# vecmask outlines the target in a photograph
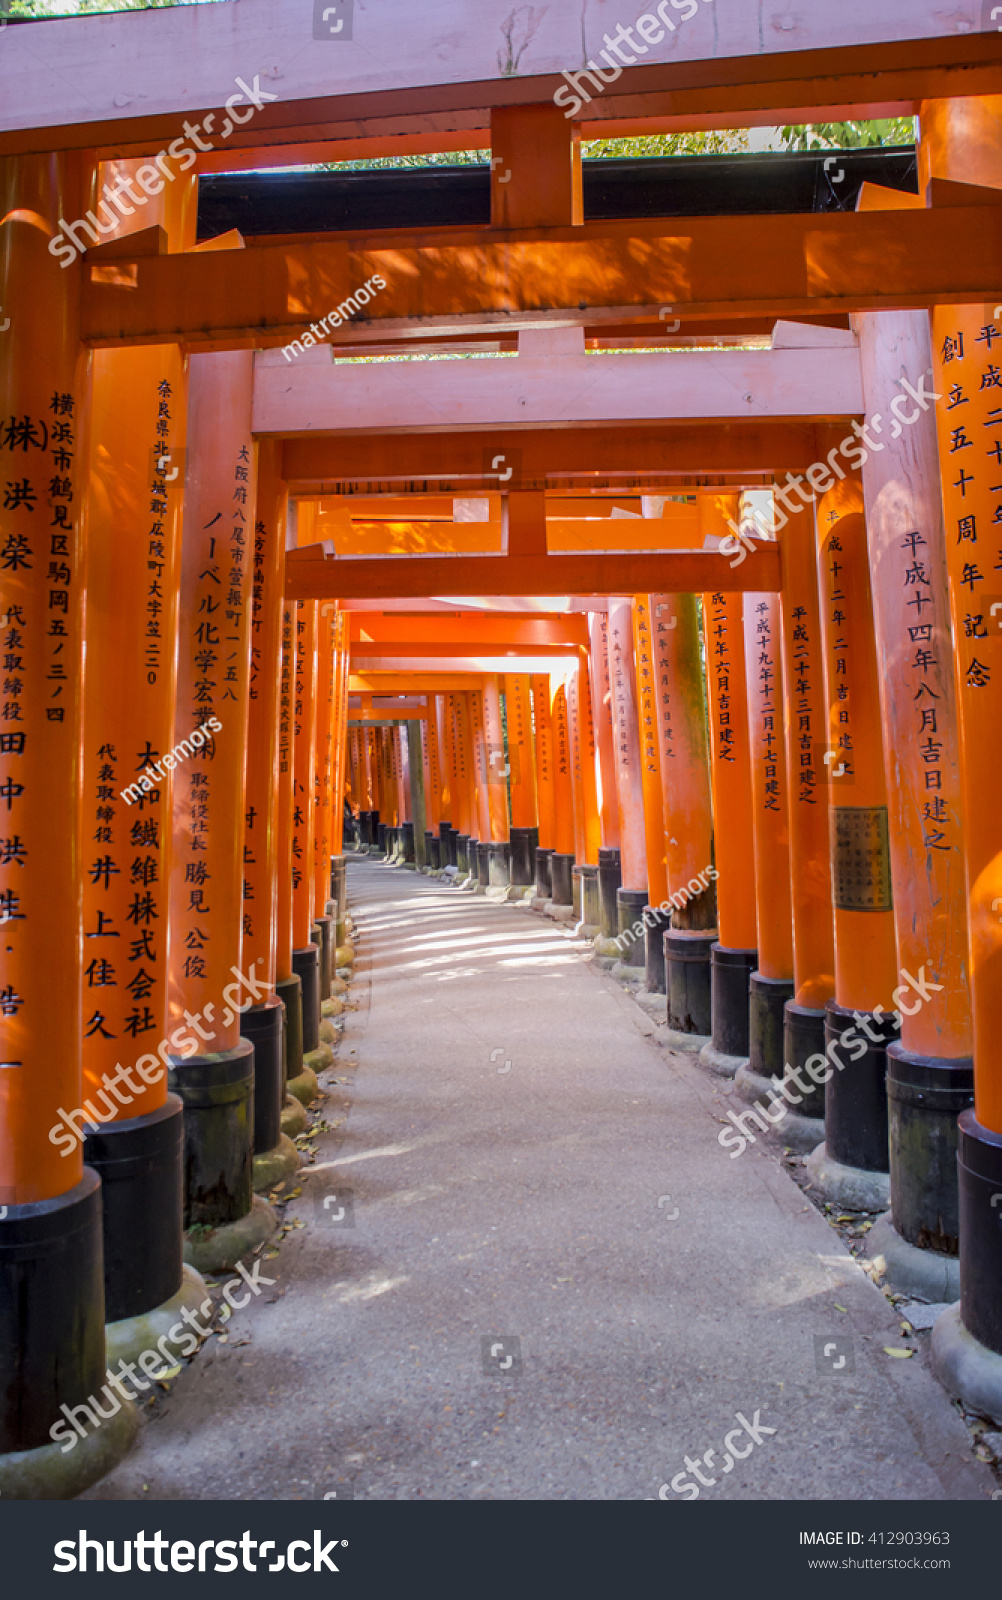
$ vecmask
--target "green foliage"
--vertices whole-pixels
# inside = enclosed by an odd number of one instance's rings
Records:
[[[780,136],[785,148],[792,151],[803,151],[829,149],[852,149],[887,146],[909,145],[915,143],[917,134],[916,120],[910,116],[870,121],[827,123],[801,126],[791,125],[780,128]]]

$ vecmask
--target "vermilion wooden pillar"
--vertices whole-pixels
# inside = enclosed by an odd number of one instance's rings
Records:
[[[616,768],[620,821],[620,855],[621,887],[617,890],[618,937],[628,936],[622,954],[629,965],[645,965],[645,946],[643,937],[630,930],[643,929],[642,914],[648,902],[647,877],[648,870],[643,791],[643,762],[640,742],[633,644],[633,601],[628,597],[610,597],[607,641],[613,701]]]
[[[651,619],[648,597],[637,595],[633,602],[634,648],[641,759],[641,769],[649,903],[654,908],[662,907],[667,897],[666,844],[666,820],[663,801],[655,695],[655,676],[651,632]]]
[[[513,886],[528,889],[534,882],[536,849],[538,845],[538,818],[535,763],[532,740],[531,688],[529,675],[509,674],[504,679],[511,814],[511,881]]]
[[[281,646],[277,754],[276,811],[276,872],[277,884],[276,991],[284,1006],[283,1063],[285,1082],[301,1073],[303,1049],[302,993],[300,979],[293,969],[293,917],[295,773],[294,742],[296,687],[296,630],[298,611],[297,602],[283,598],[281,617]]]
[[[484,689],[480,687],[470,695],[474,753],[474,783],[480,843],[485,844],[491,840],[491,817],[488,792],[489,780],[488,750],[485,730]]]
[[[172,1083],[185,1105],[186,1221],[215,1230],[208,1250],[194,1236],[187,1249],[195,1264],[232,1263],[274,1230],[274,1218],[263,1202],[252,1201],[254,1046],[240,1035],[240,1007],[268,993],[241,969],[243,868],[255,487],[255,449],[250,429],[253,357],[250,351],[192,356],[190,374],[176,735],[202,745],[186,760],[173,788],[175,848],[170,895],[169,1009],[172,1028],[187,1020],[200,1040],[195,1054],[173,1057]]]
[[[248,744],[243,871],[243,951],[245,967],[267,986],[267,996],[243,1014],[240,1031],[254,1044],[255,1189],[269,1188],[296,1167],[297,1156],[289,1140],[282,1140],[281,1117],[285,1094],[283,1055],[284,1013],[282,996],[278,992],[278,883],[279,729],[282,676],[282,639],[284,556],[287,491],[281,476],[281,441],[266,438],[259,447],[256,515],[254,524],[250,627],[251,634]]]
[[[780,533],[784,687],[787,710],[786,747],[789,793],[794,995],[785,1008],[785,1064],[793,1095],[801,1098],[795,1114],[784,1126],[784,1138],[816,1143],[821,1129],[801,1126],[801,1118],[817,1124],[824,1116],[824,1084],[818,1085],[803,1071],[809,1058],[824,1051],[825,1006],[834,996],[834,939],[828,797],[832,762],[824,759],[827,753],[827,708],[824,696],[823,657],[812,506],[793,515],[790,526]]]
[[[782,671],[782,630],[779,598],[776,594],[750,593],[745,595],[743,609],[746,685],[753,801],[758,967],[750,979],[749,1066],[739,1074],[739,1090],[755,1100],[773,1076],[782,1077],[784,1066],[784,1007],[794,993],[789,826],[789,798],[785,740],[785,712]]]
[[[992,305],[936,306],[932,319],[933,372],[951,606],[962,800],[964,813],[975,1104],[959,1118],[960,1317],[950,1310],[933,1343],[934,1366],[951,1393],[1002,1422],[1002,1232],[997,1195],[1002,1192],[1002,1073],[998,1052],[1002,958],[1002,841],[995,775],[1002,678],[1002,564],[1002,431],[996,391],[1002,388],[1002,322]],[[1002,189],[1002,95],[921,104],[920,181],[939,179]]]
[[[878,1200],[889,1195],[887,1143],[886,1046],[897,1034],[893,1015],[896,966],[886,784],[866,533],[860,479],[855,474],[837,482],[816,504],[818,564],[831,777],[829,793],[835,940],[835,998],[826,1006],[826,1062],[813,1062],[822,1078],[826,1071],[826,1142],[809,1159],[815,1183],[847,1200],[839,1168],[851,1169],[845,1183],[858,1185],[857,1199]],[[842,430],[828,429],[819,434],[819,445],[837,447]]]
[[[711,951],[711,1006],[712,1044],[701,1053],[702,1062],[725,1076],[733,1075],[747,1059],[749,1050],[749,981],[757,963],[757,938],[751,772],[748,729],[742,596],[715,591],[702,597],[709,716],[711,771],[715,833],[716,886],[719,941]],[[703,533],[724,536],[739,510],[736,495],[702,496],[700,502]]]
[[[319,603],[315,601],[297,602],[296,633],[293,758],[294,764],[293,811],[293,971],[301,981],[303,1032],[303,1073],[289,1082],[295,1096],[300,1099],[316,1086],[310,1081],[315,1056],[321,1056],[319,1034],[320,1010],[320,951],[311,938],[314,920],[314,833],[315,817],[314,752],[318,682]],[[301,1090],[299,1077],[306,1077],[306,1086]]]
[[[967,916],[959,741],[942,496],[933,406],[924,412],[909,401],[904,408],[907,425],[892,414],[882,450],[870,452],[862,467],[870,561],[889,813],[889,842],[899,974],[924,972],[939,986],[919,1001],[908,993],[894,997],[901,1013],[901,1034],[887,1049],[889,1140],[893,1233],[885,1222],[891,1256],[910,1247],[937,1252],[931,1263],[940,1271],[945,1252],[955,1259],[958,1251],[957,1114],[974,1103],[968,949],[957,935]],[[926,311],[865,314],[855,318],[868,413],[889,402],[901,373],[925,373],[935,367]],[[948,453],[970,459],[977,451],[972,428],[964,426],[971,445]],[[971,406],[953,406],[954,427]],[[915,1287],[903,1277],[899,1287]]]
[[[598,756],[598,804],[603,848],[618,850],[620,843],[619,806],[615,766],[612,695],[609,671],[609,657],[607,640],[608,618],[605,612],[593,612],[589,614],[590,662],[590,679],[594,722]]]
[[[485,742],[487,766],[487,791],[490,831],[489,870],[489,886],[507,889],[511,882],[510,867],[508,781],[500,702],[500,680],[497,674],[487,674],[484,679],[483,697]]]
[[[83,773],[84,817],[84,1103],[92,1129],[85,1148],[87,1163],[112,1180],[106,1191],[104,1226],[106,1316],[110,1323],[141,1315],[173,1299],[182,1285],[182,1218],[177,1198],[181,1179],[182,1104],[167,1092],[167,926],[173,838],[170,803],[175,769],[194,753],[190,743],[175,743],[174,723],[187,389],[185,361],[177,345],[96,352],[92,372],[90,447],[85,486],[89,515]],[[129,1092],[117,1073],[138,1077]]]
[[[698,596],[681,594],[651,594],[649,600],[654,678],[654,701],[658,735],[666,838],[668,895],[672,902],[673,927],[707,931],[716,927],[716,904],[713,880],[707,869],[713,866],[713,828],[706,704],[700,650],[701,634]]]
[[[7,686],[0,705],[0,1139],[0,1237],[0,1444],[7,1482],[16,1481],[11,1454],[50,1445],[62,1404],[77,1405],[102,1389],[105,1365],[100,1183],[82,1164],[81,987],[83,960],[80,762],[83,683],[82,614],[85,531],[79,510],[86,443],[87,360],[79,345],[80,266],[63,269],[46,248],[62,217],[78,217],[84,197],[78,157],[32,155],[0,158],[0,255],[3,265],[4,333],[0,380],[5,492],[0,508],[0,622]],[[74,1494],[108,1468],[85,1440],[73,1454],[80,1464]],[[135,1432],[134,1412],[128,1407],[110,1425],[116,1442],[113,1459],[127,1448]],[[63,480],[61,495],[49,488],[52,478]]]

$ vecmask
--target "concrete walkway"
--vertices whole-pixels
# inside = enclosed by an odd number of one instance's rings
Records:
[[[907,1360],[883,1353],[903,1346],[899,1319],[816,1210],[761,1144],[732,1160],[716,1141],[727,1100],[696,1064],[657,1045],[641,1009],[559,928],[518,907],[499,906],[373,861],[348,861],[358,956],[352,1003],[333,1076],[345,1081],[320,1113],[332,1125],[346,1104],[347,1121],[317,1138],[317,1165],[301,1174],[286,1220],[300,1219],[264,1269],[276,1283],[228,1322],[150,1411],[150,1423],[129,1460],[84,1498],[445,1498],[637,1499],[687,1495],[684,1457],[704,1458],[702,1499],[988,1499],[996,1482],[972,1453],[970,1434],[927,1369],[925,1349]]]

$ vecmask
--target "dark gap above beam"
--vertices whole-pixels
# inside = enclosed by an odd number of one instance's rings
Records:
[[[594,158],[582,162],[585,221],[672,216],[747,215],[853,210],[863,181],[917,194],[917,152],[909,148],[659,158]],[[388,229],[488,225],[490,221],[490,177],[486,165],[301,173],[239,173],[204,176],[199,181],[198,238],[205,239],[237,227],[245,237]]]

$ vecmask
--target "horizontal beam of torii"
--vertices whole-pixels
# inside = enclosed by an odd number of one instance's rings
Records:
[[[278,143],[375,140],[489,128],[491,107],[548,101],[558,89],[571,91],[562,74],[600,56],[609,19],[581,11],[580,0],[551,0],[545,8],[515,8],[505,30],[501,7],[489,21],[481,0],[383,0],[378,7],[354,7],[348,28],[325,36],[318,9],[300,0],[241,0],[240,5],[196,5],[8,24],[0,59],[0,151],[94,148],[109,154],[151,154],[182,134],[182,122],[216,120],[199,134],[204,144],[234,150]],[[847,0],[836,6],[817,2],[762,18],[760,6],[691,1],[670,9],[662,0],[659,40],[656,0],[649,2],[653,24],[616,80],[582,106],[579,114],[594,134],[632,131],[645,120],[666,127],[719,127],[732,121],[782,124],[883,116],[916,110],[921,98],[998,93],[1002,42],[978,0],[947,8],[938,0]],[[237,84],[239,78],[259,95],[259,110]],[[627,11],[634,19],[645,10],[640,0]]]
[[[350,614],[349,630],[351,661],[404,648],[412,655],[468,651],[472,644],[496,652],[505,649],[545,652],[573,649],[589,643],[587,620],[579,614],[556,616],[453,614],[404,617],[393,614]]]
[[[996,301],[1002,286],[1002,209],[1000,192],[955,186],[964,203],[912,210],[617,221],[525,230],[463,229],[344,238],[202,253],[132,256],[127,239],[88,253],[82,269],[82,338],[95,346],[176,341],[192,346],[253,344],[273,335],[289,340],[343,303],[351,290],[381,276],[388,287],[372,291],[368,325],[381,340],[434,331],[456,333],[521,328],[555,317],[566,324],[594,324],[600,312],[621,322],[632,313],[655,318],[665,306],[676,316],[715,314],[777,316]],[[149,248],[154,230],[147,230],[138,248]]]
[[[517,358],[422,363],[418,382],[413,364],[335,365],[325,344],[290,365],[280,352],[262,352],[255,361],[253,425],[255,435],[323,433],[346,429],[501,428],[700,419],[744,420],[750,417],[830,419],[860,415],[864,408],[858,351],[852,333],[804,328],[795,332],[806,348],[637,354],[585,353],[582,328],[521,331]]]

